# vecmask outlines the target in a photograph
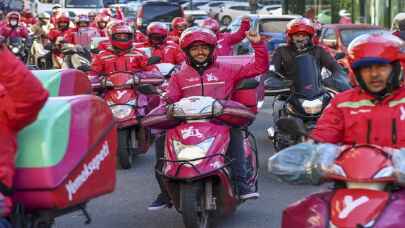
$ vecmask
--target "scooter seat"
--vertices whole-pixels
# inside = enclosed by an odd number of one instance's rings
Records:
[[[293,83],[292,81],[283,79],[274,75],[270,74],[266,80],[264,82],[266,96],[273,96],[281,94],[290,92],[290,87],[291,87]]]

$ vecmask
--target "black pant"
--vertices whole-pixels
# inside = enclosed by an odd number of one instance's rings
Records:
[[[239,128],[230,128],[230,141],[228,149],[228,156],[234,161],[231,163],[231,167],[233,178],[236,182],[239,189],[244,188],[248,188],[247,177],[247,171],[245,158],[244,154],[243,139],[243,131]],[[168,199],[169,197],[164,185],[163,177],[162,177],[157,170],[162,171],[164,163],[160,158],[164,158],[165,142],[165,134],[158,137],[155,142],[156,159],[155,170],[155,176],[159,184],[162,194]]]

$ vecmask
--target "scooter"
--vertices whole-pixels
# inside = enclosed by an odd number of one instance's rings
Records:
[[[333,76],[323,79],[319,70],[318,65],[314,57],[309,54],[304,54],[296,57],[295,64],[297,74],[294,81],[285,80],[284,77],[276,72],[271,72],[269,77],[265,82],[267,95],[276,96],[272,103],[273,109],[273,119],[276,125],[280,118],[293,116],[299,118],[304,121],[306,127],[309,131],[314,128],[317,120],[329,102],[337,93],[350,88],[350,84],[343,79],[339,81],[340,75]],[[291,135],[282,132],[275,126],[268,128],[267,132],[269,137],[272,141],[276,151],[301,142],[300,139]]]
[[[165,186],[175,207],[181,213],[186,228],[206,228],[210,226],[213,215],[225,215],[233,213],[241,202],[235,183],[232,177],[232,171],[228,168],[232,161],[227,154],[230,137],[230,127],[223,124],[225,120],[220,117],[238,115],[243,117],[246,127],[255,116],[247,107],[237,102],[231,101],[218,101],[211,97],[194,96],[184,98],[168,107],[167,115],[163,113],[161,118],[177,122],[175,127],[167,130],[165,146],[166,150],[163,170],[158,170],[165,179]],[[249,185],[257,188],[258,169],[257,150],[254,138],[251,134],[246,132],[244,142],[244,151],[249,172]],[[164,120],[158,121],[159,117],[156,114],[163,109],[155,109],[143,120],[143,125],[152,128],[158,128],[167,124]],[[244,86],[239,89],[250,89],[257,86],[258,82],[254,80],[254,86]]]
[[[135,74],[128,72],[116,72],[105,77],[104,81],[101,82],[102,97],[110,107],[117,122],[119,143],[118,150],[119,165],[124,169],[128,169],[132,167],[135,154],[146,153],[153,142],[153,136],[150,130],[145,128],[140,125],[140,121],[150,110],[159,105],[160,100],[159,96],[147,96],[137,91],[137,86],[144,84],[149,84],[158,86],[162,83],[164,79],[160,74],[154,73],[140,72]]]
[[[335,187],[330,191],[313,194],[291,205],[283,211],[282,222],[282,228],[310,227],[323,228],[329,227],[333,228],[342,227],[352,228],[365,227],[401,227],[405,224],[403,205],[405,205],[405,191],[398,186],[404,171],[400,169],[405,160],[405,151],[401,151],[390,148],[384,148],[374,145],[359,145],[341,146],[326,144],[320,152],[310,151],[317,157],[329,158],[302,164],[304,170],[310,170],[307,176],[315,176],[325,182],[330,181],[335,183]],[[307,133],[303,126],[302,122],[288,118],[282,120],[284,126],[282,130],[287,131],[298,136],[306,137]],[[274,170],[280,170],[280,166],[276,167],[276,154],[269,162],[269,171],[275,175],[288,176],[293,170],[284,169],[282,174]],[[298,152],[292,147],[283,152],[290,153]]]
[[[7,46],[12,53],[19,58],[22,62],[27,63],[29,51],[32,45],[32,40],[30,39],[26,39],[19,37],[15,37],[11,38],[8,38],[6,42]]]

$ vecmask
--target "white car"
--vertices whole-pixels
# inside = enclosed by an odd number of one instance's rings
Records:
[[[201,10],[203,10],[207,12],[210,16],[214,16],[215,17],[220,11],[223,6],[227,3],[229,3],[226,1],[210,1],[210,2],[204,5],[197,7]]]
[[[193,9],[191,9],[191,5],[190,2],[183,3],[181,6],[182,6],[183,10],[196,10],[200,9],[200,6],[203,6],[209,3],[211,1],[207,0],[193,0],[192,5]]]
[[[220,10],[220,14],[219,12],[218,18],[223,25],[228,25],[235,19],[240,16],[247,15],[250,13],[250,8],[249,3],[245,2],[227,2]]]
[[[282,15],[282,6],[280,5],[267,5],[258,10],[257,9],[257,14],[270,15]]]
[[[194,23],[195,23],[199,26],[201,26],[203,21],[204,20],[209,17],[207,12],[203,10],[184,10],[184,13],[185,17],[192,16],[194,19]]]

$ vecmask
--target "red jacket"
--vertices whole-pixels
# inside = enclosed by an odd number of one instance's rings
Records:
[[[91,67],[93,72],[92,74],[98,75],[102,74],[107,75],[112,73],[121,71],[130,72],[136,72],[142,70],[146,71],[152,69],[147,65],[148,57],[144,53],[134,48],[127,52],[116,53],[109,47],[98,54],[94,56]]]
[[[0,62],[0,103],[2,104],[0,107],[0,151],[0,180],[6,185],[11,187],[15,166],[15,155],[17,148],[17,141],[16,143],[17,132],[35,120],[39,111],[47,99],[48,93],[22,62],[21,62],[9,51],[4,48],[0,50],[0,59],[4,60]]]
[[[367,143],[396,148],[405,147],[405,88],[403,87],[395,91],[383,100],[378,102],[370,95],[358,87],[339,94],[333,99],[328,107],[324,111],[317,123],[316,127],[312,132],[312,137],[317,141],[330,143],[355,144],[362,144]]]
[[[170,78],[167,94],[169,103],[176,102],[182,98],[193,96],[210,96],[217,99],[229,99],[234,87],[239,80],[246,78],[253,77],[266,72],[269,66],[269,60],[265,43],[261,42],[256,44],[252,44],[252,46],[255,50],[254,62],[244,65],[237,65],[215,62],[201,75],[192,67],[184,62],[180,70]]]
[[[25,25],[30,26],[35,25],[37,23],[37,19],[34,17],[21,17],[21,23],[22,21]]]
[[[179,65],[180,64],[184,61],[185,57],[183,52],[177,44],[172,41],[168,40],[163,44],[157,47],[151,46],[148,41],[141,45],[137,45],[138,49],[140,47],[149,47],[151,48],[152,56],[157,56],[161,58],[161,63],[171,63],[175,65]]]
[[[56,28],[52,28],[49,33],[48,35],[48,39],[53,43],[55,43],[56,39],[59,37],[64,37],[67,33],[69,30],[62,31]]]
[[[218,39],[216,54],[219,56],[228,56],[233,55],[233,45],[234,45],[242,41],[246,36],[245,32],[249,30],[250,28],[250,24],[249,20],[243,20],[239,29],[239,30],[233,33],[220,33],[217,35]]]
[[[181,35],[182,32],[178,30],[174,29],[173,30],[169,32],[168,37],[168,39],[176,43],[177,44],[179,43],[179,39]]]
[[[0,35],[1,35],[7,38],[16,38],[14,37],[28,38],[28,31],[26,27],[19,25],[15,28],[10,27],[9,25],[6,25],[0,28]]]

